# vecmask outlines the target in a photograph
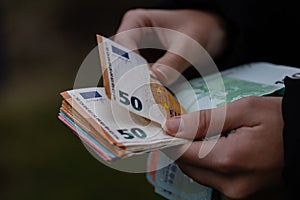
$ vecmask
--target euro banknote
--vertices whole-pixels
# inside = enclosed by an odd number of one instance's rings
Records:
[[[136,154],[140,154],[176,145],[185,144],[187,140],[172,137],[166,134],[161,125],[152,122],[142,117],[132,113],[110,100],[106,95],[104,88],[92,87],[65,91],[61,93],[64,100],[60,109],[60,119],[65,119],[63,122],[73,129],[82,138],[86,138],[82,141],[87,141],[89,146],[93,149],[98,149],[98,152],[103,151],[100,155],[103,159],[111,161],[115,159],[128,157]],[[82,136],[88,136],[87,138]]]
[[[226,92],[226,104],[245,97],[252,96],[281,96],[284,91],[284,85],[281,83],[285,76],[297,76],[300,72],[298,68],[291,67],[262,62],[255,63],[250,63],[238,66],[221,72]],[[226,200],[227,198],[221,193],[211,188],[201,185],[185,175],[178,167],[175,162],[171,162],[169,158],[161,152],[156,151],[151,153],[148,158],[148,172],[146,177],[150,184],[154,186],[154,191],[167,199],[174,200],[196,199],[203,200],[211,199]],[[212,104],[210,92],[205,82],[202,78],[196,78],[189,82],[197,96],[197,99],[190,99],[186,98],[190,93],[188,85],[183,84],[174,89],[176,95],[178,99],[188,112],[193,112],[202,109],[208,109],[220,106],[223,104]],[[164,163],[170,163],[161,169],[160,165],[164,165]]]
[[[143,57],[131,51],[109,39],[97,34],[99,55],[102,72],[104,88],[98,87],[90,87],[65,91],[61,93],[63,100],[60,110],[59,119],[72,129],[83,142],[99,156],[104,160],[110,162],[119,159],[150,152],[154,150],[187,143],[187,140],[172,137],[166,134],[162,127],[167,118],[179,115],[186,112],[174,96],[157,79],[151,72],[147,62]]]
[[[214,82],[213,78],[202,79],[198,78],[176,86],[171,92],[161,84],[152,72],[147,62],[144,58],[107,38],[97,35],[99,53],[104,87],[91,87],[69,90],[61,92],[62,100],[58,118],[76,134],[88,149],[107,162],[111,162],[137,155],[158,151],[165,148],[185,144],[192,141],[184,139],[172,137],[166,134],[162,127],[167,119],[171,117],[192,112],[203,109],[218,107],[247,96],[256,96],[271,95],[276,93],[280,95],[280,91],[285,90],[281,80],[287,75],[292,76],[299,73],[299,69],[265,63],[252,63],[240,66],[221,72],[221,75],[225,90],[225,103],[222,98],[218,99],[218,93],[215,97],[217,103],[213,104],[211,92],[207,86],[207,80]],[[155,191],[168,199],[211,199],[213,189],[200,185],[182,173],[175,163],[167,158],[160,155],[154,160],[152,156],[148,161],[152,168],[147,175],[148,180],[155,187]],[[190,98],[191,92],[195,94],[196,98]]]
[[[157,79],[150,69],[150,67],[146,60],[141,56],[132,51],[130,51],[124,47],[98,34],[97,38],[102,69],[103,81],[107,96],[113,101],[119,105],[140,116],[144,117],[160,124],[164,123],[166,119],[186,112],[177,100]]]

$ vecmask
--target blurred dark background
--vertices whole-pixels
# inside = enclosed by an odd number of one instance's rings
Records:
[[[99,199],[163,199],[155,194],[150,184],[146,181],[145,174],[131,174],[117,171],[109,168],[99,162],[89,154],[79,139],[73,135],[71,131],[58,120],[57,116],[61,101],[60,92],[72,88],[77,71],[86,55],[96,46],[96,32],[108,37],[116,32],[122,16],[130,8],[153,6],[156,2],[152,0],[108,1],[99,1],[88,0],[84,1],[34,0],[27,1],[3,0],[0,3],[0,106],[1,137],[0,142],[0,199]]]

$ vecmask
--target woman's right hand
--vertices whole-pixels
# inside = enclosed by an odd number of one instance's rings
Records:
[[[172,52],[187,53],[194,57],[199,57],[199,52],[196,52],[186,40],[178,39],[178,34],[168,34],[171,33],[163,30],[168,29],[180,32],[180,35],[185,35],[190,37],[200,44],[210,55],[212,57],[214,57],[221,53],[225,42],[225,32],[222,25],[222,20],[216,15],[208,12],[196,10],[190,10],[186,9],[182,10],[154,10],[137,9],[128,11],[123,17],[121,24],[117,32],[122,34],[117,34],[115,40],[117,42],[132,50],[138,51],[146,37],[149,44],[149,38],[151,38],[150,42],[158,42],[167,52],[153,64],[152,69],[159,79],[166,85],[170,85],[177,79],[179,74],[191,65],[184,58]],[[165,28],[163,29],[153,29],[155,34],[146,32],[142,29],[137,28],[154,27]],[[180,73],[174,73],[173,69]],[[127,30],[137,29],[134,31],[129,31]],[[124,31],[128,31],[128,32],[123,35]]]

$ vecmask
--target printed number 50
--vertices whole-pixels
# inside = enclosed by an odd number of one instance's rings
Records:
[[[142,129],[138,128],[132,128],[129,133],[128,129],[121,129],[117,130],[120,134],[124,136],[125,139],[133,139],[135,137],[142,138],[146,138],[147,135],[146,134]]]
[[[134,96],[131,96],[129,99],[129,95],[126,93],[120,90],[119,89],[120,102],[124,104],[124,105],[128,105],[132,104],[131,105],[135,110],[140,111],[142,110],[142,104],[141,100]]]

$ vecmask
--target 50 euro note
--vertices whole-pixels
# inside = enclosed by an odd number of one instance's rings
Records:
[[[102,158],[107,161],[114,161],[115,159],[128,157],[133,155],[137,155],[175,145],[185,144],[187,140],[172,137],[166,134],[159,124],[156,123],[130,112],[125,108],[110,100],[106,95],[104,88],[96,87],[91,87],[66,91],[61,93],[64,100],[60,109],[59,118],[67,125],[75,131],[78,136],[93,150]]]
[[[134,155],[143,154],[154,150],[187,143],[187,140],[172,137],[166,134],[162,127],[167,118],[179,115],[186,112],[177,100],[156,78],[149,69],[147,62],[144,58],[107,38],[97,35],[99,54],[102,71],[104,88],[96,87],[77,89],[62,92],[61,95],[64,100],[60,109],[59,119],[75,132],[89,148],[106,161],[112,161],[119,158],[125,158]]]
[[[179,115],[186,112],[177,100],[157,79],[150,69],[150,67],[145,59],[141,56],[132,51],[131,51],[111,40],[97,34],[98,47],[101,63],[103,79],[103,82],[107,96],[119,105],[126,108],[137,115],[141,116],[163,125],[167,118]]]

